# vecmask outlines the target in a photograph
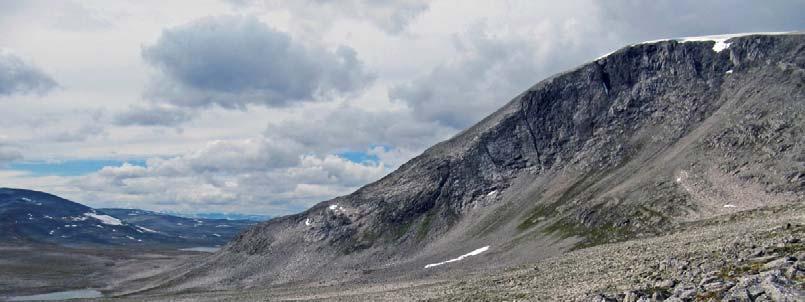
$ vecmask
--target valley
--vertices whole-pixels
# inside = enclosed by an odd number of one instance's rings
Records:
[[[202,257],[209,253],[199,252],[191,252],[169,249],[136,249],[108,247],[104,248],[92,247],[67,247],[48,244],[22,244],[20,245],[0,245],[0,297],[23,296],[71,290],[92,289],[102,292],[126,284],[136,283],[137,280],[174,269],[179,263]]]

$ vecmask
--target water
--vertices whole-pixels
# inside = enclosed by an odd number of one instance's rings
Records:
[[[194,247],[190,248],[184,248],[179,250],[184,251],[188,251],[203,252],[214,253],[216,252],[221,248],[217,247]]]
[[[15,296],[11,297],[8,301],[52,301],[73,299],[84,298],[98,298],[102,297],[102,293],[96,290],[90,289],[84,289],[82,290],[76,290],[56,292],[51,293],[34,295],[24,296]]]

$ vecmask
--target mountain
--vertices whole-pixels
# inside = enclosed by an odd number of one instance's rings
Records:
[[[198,291],[263,287],[272,285],[354,283],[404,278],[421,280],[434,275],[492,270],[545,259],[579,249],[666,234],[691,223],[760,208],[803,203],[805,195],[805,36],[797,33],[773,35],[756,34],[650,42],[633,45],[537,83],[486,118],[448,140],[435,145],[385,177],[351,194],[325,201],[301,213],[275,218],[245,231],[217,253],[154,281],[153,292]]]
[[[166,235],[180,238],[188,242],[191,242],[198,246],[216,246],[223,245],[236,236],[239,232],[256,224],[257,222],[249,220],[210,219],[196,218],[187,218],[149,211],[134,209],[119,209],[105,208],[98,211],[116,218],[126,223],[134,225]]]
[[[140,210],[122,210],[114,209],[98,210],[46,193],[22,189],[0,188],[0,242],[13,243],[46,243],[69,246],[123,246],[140,248],[215,246],[225,243],[244,228],[251,226],[255,222],[247,221],[237,221],[190,219],[158,214]],[[143,214],[136,216],[130,214]]]

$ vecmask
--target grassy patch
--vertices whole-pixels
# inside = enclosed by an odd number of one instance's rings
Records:
[[[582,237],[584,240],[576,244],[573,249],[579,249],[598,245],[614,241],[622,240],[628,237],[631,233],[625,228],[617,227],[611,224],[607,224],[600,226],[589,227],[566,218],[557,221],[546,227],[543,232],[550,235],[557,235],[563,239],[571,237]]]
[[[416,238],[417,241],[421,241],[426,238],[427,234],[429,233],[433,217],[435,215],[434,212],[430,211],[424,217],[422,222],[418,225],[417,229]]]

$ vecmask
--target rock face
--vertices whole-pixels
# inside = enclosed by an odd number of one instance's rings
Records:
[[[803,201],[805,192],[805,36],[799,34],[738,36],[722,41],[684,41],[672,40],[634,45],[536,84],[476,125],[431,148],[382,179],[351,194],[320,203],[303,213],[277,218],[245,231],[218,253],[199,263],[188,264],[178,273],[163,279],[159,288],[166,290],[244,288],[295,282],[339,282],[494,268],[541,259],[569,250],[661,234],[687,222],[758,208]],[[451,259],[484,246],[490,246],[487,252],[425,271],[424,265]],[[781,277],[768,275],[746,282],[772,288]],[[724,283],[706,282],[695,286],[716,289],[725,288]],[[675,296],[691,295],[682,287]]]

